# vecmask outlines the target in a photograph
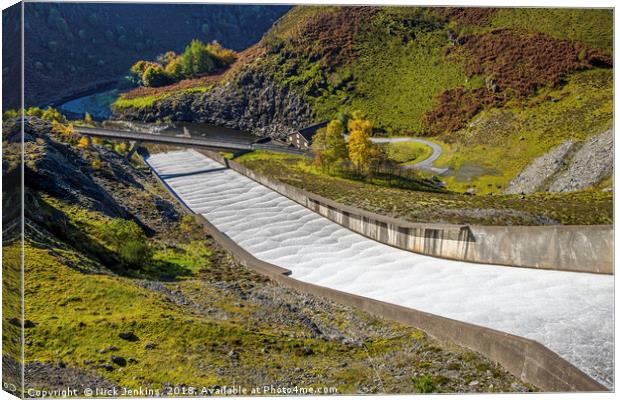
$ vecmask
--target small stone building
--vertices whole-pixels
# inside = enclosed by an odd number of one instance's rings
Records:
[[[309,150],[310,146],[311,146],[313,137],[316,133],[318,129],[325,127],[328,123],[328,121],[324,121],[296,131],[292,133],[287,136],[287,144],[303,150]]]

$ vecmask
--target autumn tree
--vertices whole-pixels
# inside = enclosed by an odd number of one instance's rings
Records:
[[[177,81],[184,79],[182,60],[180,56],[173,59],[168,63],[166,65],[164,69],[167,74],[172,80]]]
[[[359,113],[353,113],[349,121],[348,126],[349,133],[347,146],[349,158],[356,168],[361,171],[367,171],[373,158],[377,157],[378,151],[377,146],[373,144],[370,138],[372,131],[372,124],[369,120],[363,119]]]
[[[130,68],[130,72],[140,79],[141,79],[145,72],[148,67],[153,67],[160,64],[158,64],[153,62],[141,60],[139,60]]]
[[[222,47],[220,43],[216,41],[214,41],[207,45],[207,50],[212,53],[215,57],[219,67],[225,67],[231,64],[236,60],[237,56],[236,52],[230,49],[225,49],[227,48]]]

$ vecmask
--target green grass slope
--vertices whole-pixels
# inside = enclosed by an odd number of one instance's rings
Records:
[[[437,9],[413,7],[342,8],[296,7],[282,18],[260,43],[267,51],[267,55],[257,62],[258,67],[270,70],[280,82],[301,90],[314,108],[318,119],[330,118],[338,111],[360,109],[373,119],[378,129],[424,135],[431,128],[424,117],[438,106],[438,95],[444,91],[458,88],[469,90],[483,87],[492,72],[473,73],[467,65],[478,61],[481,51],[504,51],[492,34],[499,28],[516,37],[524,37],[533,52],[544,52],[547,44],[533,39],[528,42],[530,34],[540,34],[554,46],[559,46],[566,41],[580,49],[583,54],[566,55],[568,60],[585,57],[588,52],[598,51],[611,56],[612,38],[611,10],[561,9],[503,9],[499,10],[471,9]],[[473,37],[480,41],[472,51],[462,51],[455,57],[446,54],[464,47],[463,43]],[[567,66],[562,71],[565,77],[580,69],[596,68],[597,63]],[[546,83],[542,76],[534,85],[544,89]],[[482,101],[477,112],[486,107]],[[538,71],[533,67],[532,80]],[[534,59],[533,64],[541,61]]]

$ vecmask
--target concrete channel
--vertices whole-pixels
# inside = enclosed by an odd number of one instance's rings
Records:
[[[240,248],[248,259],[255,258],[282,271],[289,270],[291,280],[314,288],[328,297],[339,298],[386,317],[416,323],[438,338],[451,339],[479,351],[506,366],[512,372],[547,390],[597,390],[613,388],[613,276],[607,275],[486,265],[435,258],[399,249],[376,241],[347,229],[276,192],[194,150],[185,150],[151,155],[146,160],[160,178],[188,209],[204,217],[213,231]],[[563,358],[585,373],[570,372],[569,364],[562,365]]]

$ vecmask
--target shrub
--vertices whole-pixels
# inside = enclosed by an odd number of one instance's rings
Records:
[[[89,125],[92,124],[93,121],[91,115],[87,112],[86,111],[84,118],[84,123]]]
[[[127,152],[127,147],[126,143],[120,143],[114,145],[114,151],[118,154],[122,156],[124,156]]]
[[[157,64],[158,65],[152,65],[147,67],[142,77],[142,81],[145,86],[153,87],[157,87],[164,86],[173,82],[171,79],[161,66]]]
[[[135,63],[134,63],[130,69],[130,72],[135,76],[141,79],[144,74],[146,70],[149,66],[155,66],[159,64],[143,60],[140,60]]]
[[[78,142],[77,147],[83,149],[88,148],[90,144],[88,137],[84,136],[80,138],[80,139]]]
[[[71,136],[75,134],[74,128],[72,124],[68,124],[66,125],[61,123],[57,121],[53,121],[52,126],[52,132],[59,135],[64,136]]]
[[[53,108],[49,107],[41,113],[40,117],[49,121],[54,122],[58,122],[62,123],[66,122],[66,119],[60,112]]]
[[[97,157],[91,161],[90,165],[92,169],[97,171],[101,169],[102,165],[102,164],[101,160]]]
[[[233,50],[224,48],[223,48],[218,41],[214,41],[206,46],[207,50],[214,55],[216,59],[216,63],[217,63],[219,67],[224,67],[229,65],[233,63],[236,59],[236,54]]]
[[[44,110],[41,109],[37,107],[31,107],[27,109],[25,114],[28,116],[34,116],[42,118]]]
[[[18,118],[20,115],[20,111],[18,110],[6,110],[3,114],[3,121],[5,121],[9,119]]]
[[[103,234],[103,238],[125,263],[129,265],[137,266],[149,261],[152,256],[152,251],[147,241],[147,237],[139,226],[135,222],[119,218],[114,218],[106,226],[106,230]]]
[[[412,379],[413,381],[414,387],[417,393],[434,393],[435,388],[432,377],[426,374]]]

